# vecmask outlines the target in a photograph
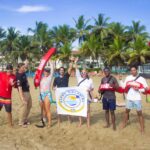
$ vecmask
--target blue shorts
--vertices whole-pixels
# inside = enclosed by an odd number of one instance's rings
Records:
[[[126,108],[129,109],[136,109],[138,111],[142,110],[142,105],[141,100],[131,101],[133,100],[127,100],[126,103]]]
[[[108,99],[103,97],[102,101],[103,105],[103,110],[112,110],[110,111],[116,110],[116,100],[114,99]]]
[[[53,101],[53,100],[51,92],[41,92],[39,96],[39,100],[41,101],[45,101],[44,100],[47,95],[50,101],[51,104]]]

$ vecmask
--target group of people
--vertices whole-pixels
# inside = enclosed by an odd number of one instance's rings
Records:
[[[148,89],[148,86],[144,78],[138,74],[137,66],[132,66],[130,69],[131,75],[127,76],[123,82],[121,78],[119,78],[119,82],[113,75],[112,76],[109,67],[104,68],[103,73],[104,71],[104,76],[101,81],[98,91],[101,95],[102,99],[103,108],[105,112],[106,125],[103,127],[108,128],[112,124],[114,130],[116,130],[116,119],[115,115],[116,105],[116,97],[115,92],[121,87],[127,89],[125,95],[126,103],[126,107],[124,115],[123,122],[121,128],[123,128],[126,126],[129,119],[129,114],[131,109],[136,109],[140,125],[141,133],[145,132],[144,131],[144,120],[142,112],[141,93]],[[54,75],[55,66],[53,61],[50,61],[50,68],[44,68],[43,75],[40,83],[39,90],[39,100],[41,111],[41,122],[43,127],[45,126],[46,122],[45,118],[47,118],[47,127],[51,127],[51,105],[53,101],[51,87],[54,91],[57,88],[68,87],[69,79],[71,72],[75,69],[76,74],[77,82],[76,86],[86,89],[88,95],[87,102],[88,107],[87,112],[87,126],[90,127],[90,104],[94,97],[93,95],[94,85],[92,79],[88,75],[87,69],[82,69],[80,73],[78,66],[78,60],[77,58],[72,62],[70,64],[66,73],[64,67],[59,67],[59,75],[53,79]],[[11,115],[12,108],[12,104],[11,97],[12,87],[17,87],[21,102],[19,116],[19,125],[23,127],[27,127],[30,123],[28,119],[29,114],[32,106],[32,99],[30,93],[30,89],[27,78],[26,73],[27,65],[23,63],[18,64],[17,72],[13,72],[13,66],[10,64],[7,65],[5,72],[0,72],[0,111],[4,105],[8,117],[9,125],[12,126],[12,113]],[[79,116],[79,128],[82,124],[82,117]],[[60,126],[61,119],[61,115],[58,115],[58,123]],[[71,121],[72,117],[68,115],[68,121]],[[111,116],[111,121],[109,120]],[[36,126],[39,127],[39,125]]]
[[[138,74],[138,70],[137,66],[132,66],[131,65],[130,70],[131,75],[127,76],[124,82],[121,77],[120,79],[119,77],[119,83],[116,78],[110,74],[110,72],[109,68],[105,68],[104,71],[105,76],[106,77],[102,78],[99,90],[100,94],[101,92],[103,96],[102,102],[103,104],[103,108],[105,111],[106,126],[103,126],[107,128],[111,126],[109,125],[112,123],[114,131],[115,129],[116,131],[115,116],[116,104],[116,100],[115,91],[119,91],[120,86],[122,89],[123,87],[125,93],[124,94],[126,103],[125,106],[125,111],[122,124],[121,127],[122,128],[126,127],[127,124],[129,120],[129,116],[130,110],[135,109],[136,109],[140,126],[141,133],[144,133],[144,120],[142,112],[142,100],[141,95],[142,91],[144,93],[147,89],[148,91],[148,86],[145,79],[141,76]],[[111,123],[110,122],[109,116],[111,116]]]
[[[25,73],[26,71],[27,65],[23,63],[19,63],[21,64],[18,64],[17,73],[16,71],[11,64],[8,64],[6,68],[6,71],[2,72],[0,72],[0,111],[4,105],[6,111],[8,115],[8,121],[10,126],[13,126],[12,119],[12,99],[11,101],[12,95],[12,87],[14,87],[18,89],[18,91],[20,98],[21,102],[20,106],[19,119],[18,125],[25,127],[30,123],[28,120],[29,113],[32,106],[32,101],[29,89],[29,86],[27,77]]]

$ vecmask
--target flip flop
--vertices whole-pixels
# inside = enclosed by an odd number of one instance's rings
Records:
[[[35,126],[38,128],[44,128],[45,127],[45,123],[44,123],[43,119],[39,122],[43,124],[36,124]]]

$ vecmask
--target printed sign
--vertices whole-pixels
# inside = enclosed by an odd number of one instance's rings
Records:
[[[87,117],[87,91],[79,87],[69,87],[65,88],[57,88],[55,95],[56,94],[57,109],[57,113],[59,114],[68,115],[80,116]]]

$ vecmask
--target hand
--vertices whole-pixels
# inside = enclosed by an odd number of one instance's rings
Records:
[[[57,88],[55,87],[53,87],[54,92]]]
[[[22,99],[23,104],[27,104],[27,102],[23,96]]]
[[[74,62],[77,63],[79,59],[80,58],[76,57]]]
[[[29,65],[29,61],[26,59],[24,62],[26,69],[27,69]]]
[[[14,86],[18,83],[16,81],[13,81],[12,86]]]
[[[72,56],[69,58],[71,62],[74,62],[75,61],[75,57],[73,56]]]
[[[109,86],[109,88],[111,88],[115,86],[113,83],[110,83]]]
[[[14,80],[12,79],[10,79],[9,82],[12,87],[14,84]]]
[[[69,68],[73,68],[73,63],[69,63]]]
[[[122,74],[119,74],[118,79],[121,80],[122,80]]]
[[[138,87],[134,86],[134,88],[133,86],[134,90],[138,91],[140,89]]]
[[[150,88],[148,87],[145,88],[146,92],[148,90],[150,90]]]

